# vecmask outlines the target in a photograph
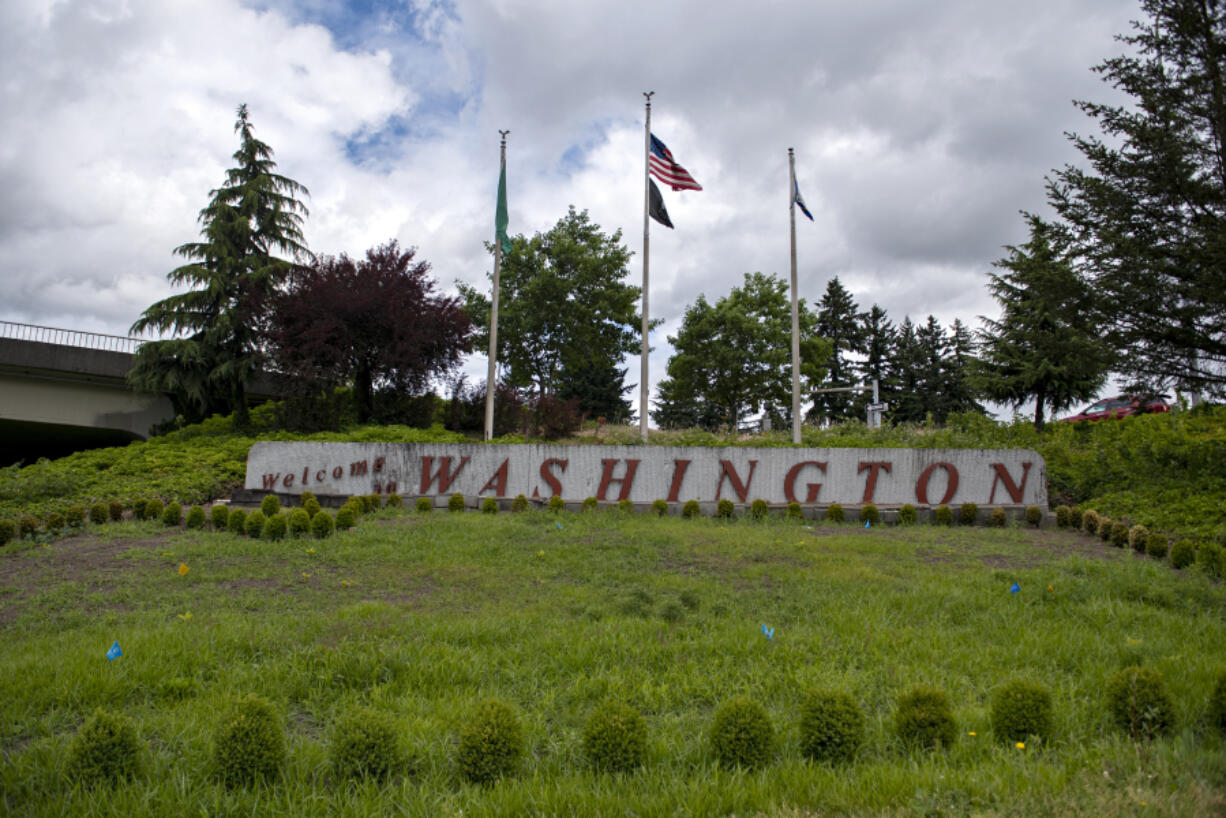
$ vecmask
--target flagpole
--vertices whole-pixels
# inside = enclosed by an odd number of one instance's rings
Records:
[[[494,400],[496,389],[496,359],[498,314],[500,283],[500,272],[502,257],[502,243],[496,224],[495,246],[489,341],[488,365],[486,387],[484,440],[488,441],[493,438],[494,416]],[[500,146],[500,186],[505,178],[506,154],[506,137],[510,130],[500,130],[501,139]]]
[[[643,260],[641,363],[640,394],[640,423],[641,439],[645,445],[648,441],[648,355],[649,347],[648,336],[649,326],[648,303],[649,261],[650,163],[650,147],[651,129],[650,124],[652,92],[643,92],[646,102],[644,172]]]
[[[789,171],[790,268],[791,274],[791,342],[792,364],[792,442],[798,446],[801,442],[800,396],[799,389],[799,326],[796,235],[795,225],[796,221],[795,213],[796,185],[793,148],[788,147]]]

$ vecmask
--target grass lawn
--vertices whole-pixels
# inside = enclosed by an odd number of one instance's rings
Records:
[[[1021,529],[887,528],[631,516],[618,513],[488,515],[383,511],[333,538],[272,543],[128,521],[47,545],[16,542],[0,554],[0,813],[19,815],[327,815],[965,815],[1218,815],[1226,813],[1226,739],[1206,725],[1207,698],[1226,659],[1226,587],[1190,569],[1182,571],[1075,533]],[[229,702],[251,691],[273,700],[286,721],[290,760],[279,781],[246,789],[218,785],[210,771],[213,732]],[[479,703],[493,695],[514,704],[524,722],[529,751],[518,774],[486,788],[461,782],[453,764],[456,735]],[[132,718],[146,747],[144,770],[134,782],[113,787],[76,786],[65,774],[68,747],[82,722],[100,705]],[[331,725],[356,704],[390,713],[404,739],[410,762],[388,782],[335,781],[327,753]],[[840,766],[809,763],[798,751],[796,726],[801,695],[812,686],[841,686],[857,698],[867,719],[866,743],[854,762]],[[1161,670],[1175,702],[1178,722],[1172,736],[1139,745],[1111,725],[1103,701],[1104,682],[1120,666],[1137,660]],[[612,695],[630,702],[648,719],[648,762],[633,774],[602,775],[588,769],[580,739],[591,708]],[[774,761],[758,771],[722,770],[705,741],[714,707],[739,693],[763,703],[776,727]],[[989,714],[993,688],[1014,676],[1040,681],[1054,693],[1054,735],[1021,749],[993,737]],[[921,683],[947,691],[959,726],[955,746],[935,752],[907,749],[893,734],[893,709],[900,694]],[[116,640],[125,655],[111,663],[104,654]]]

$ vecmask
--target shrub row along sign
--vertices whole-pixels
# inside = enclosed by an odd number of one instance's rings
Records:
[[[772,504],[920,505],[975,503],[984,506],[1047,504],[1044,458],[1032,450],[757,448],[356,443],[328,442],[256,442],[248,455],[245,489],[295,495],[307,490],[322,495],[391,494],[438,497],[461,493],[468,499],[557,496],[576,503],[591,496],[602,502],[698,501],[712,503],[726,498],[741,506],[760,498]]]

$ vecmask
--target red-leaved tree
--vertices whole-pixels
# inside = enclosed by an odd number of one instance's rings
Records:
[[[352,385],[359,422],[372,417],[376,388],[418,395],[434,380],[454,370],[471,347],[472,325],[459,300],[435,293],[435,281],[427,275],[431,266],[425,261],[415,261],[416,248],[401,249],[395,239],[367,251],[365,258],[356,262],[343,253],[339,257],[319,256],[312,265],[295,268],[287,289],[276,298],[268,332],[270,354],[280,372],[317,393],[337,386]]]

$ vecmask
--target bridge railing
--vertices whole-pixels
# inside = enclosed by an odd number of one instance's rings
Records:
[[[0,321],[0,338],[4,338],[70,346],[82,348],[120,352],[132,354],[143,343],[142,339],[124,336],[118,336],[34,325],[5,321]]]

